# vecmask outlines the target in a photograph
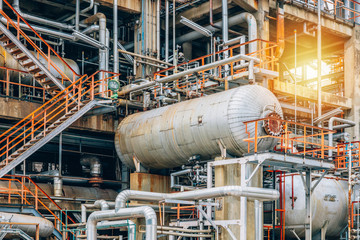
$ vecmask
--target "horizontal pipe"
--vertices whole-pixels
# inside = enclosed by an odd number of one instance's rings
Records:
[[[258,63],[261,61],[257,58],[256,58],[241,54],[238,54],[238,55],[218,61],[198,67],[181,72],[165,77],[161,78],[157,80],[153,81],[134,87],[132,87],[128,89],[120,91],[118,94],[120,96],[128,94],[128,93],[140,90],[154,86],[159,83],[164,83],[174,81],[184,76],[210,69],[233,62],[243,59],[244,60],[251,61],[255,61],[253,62]]]
[[[162,201],[167,199],[186,200],[196,200],[209,199],[219,197],[231,196],[242,197],[247,197],[262,200],[275,200],[279,198],[279,192],[276,190],[260,188],[249,187],[233,186],[223,186],[225,187],[220,187],[205,189],[183,192],[171,193],[169,194],[165,193],[161,193],[141,191],[129,190],[125,190],[118,194],[115,205],[115,209],[118,210],[126,207],[126,202],[130,200],[151,201]]]
[[[162,61],[158,59],[147,56],[142,55],[130,52],[125,50],[119,49],[117,50],[121,53],[130,55],[144,59],[156,62],[158,62],[158,63],[170,66],[172,66],[172,64]]]

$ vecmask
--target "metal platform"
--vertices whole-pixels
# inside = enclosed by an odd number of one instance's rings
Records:
[[[270,166],[274,166],[282,168],[288,168],[294,170],[294,169],[299,170],[304,170],[304,171],[309,169],[314,170],[326,170],[335,168],[334,162],[326,160],[317,158],[308,158],[301,155],[288,154],[273,152],[261,152],[263,153],[251,154],[247,155],[242,158],[250,163],[252,163]]]

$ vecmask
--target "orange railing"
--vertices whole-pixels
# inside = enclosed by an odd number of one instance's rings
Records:
[[[76,79],[76,77],[80,77],[80,75],[76,73],[60,55],[44,40],[40,34],[36,32],[26,20],[9,4],[7,0],[2,1],[10,8],[17,18],[15,23],[4,11],[0,9],[0,13],[7,21],[7,27],[9,30],[12,28],[16,31],[19,41],[21,36],[23,41],[24,39],[29,47],[30,45],[34,50],[38,59],[42,58],[46,62],[48,70],[54,69],[61,77],[61,82],[63,83],[66,81],[74,82]],[[46,48],[46,53],[37,46],[30,38],[19,26],[25,24],[40,40],[43,44],[42,48]],[[72,74],[71,79],[51,60],[51,56],[55,56],[69,69]]]
[[[346,169],[350,166],[348,166],[349,162],[349,150],[351,153],[351,167],[354,168],[359,168],[360,166],[360,158],[359,154],[360,150],[360,142],[358,141],[353,141],[355,142],[350,142],[338,144],[336,147],[336,151],[335,164],[336,169]]]
[[[274,149],[276,150],[287,153],[303,155],[325,159],[323,158],[327,157],[326,152],[331,149],[335,149],[336,148],[325,145],[325,139],[328,134],[337,132],[336,131],[291,121],[284,120],[272,117],[268,117],[245,122],[244,122],[248,138],[243,140],[248,143],[248,153],[258,153],[258,145],[261,140],[270,138],[280,140],[280,147]],[[277,126],[278,134],[274,135],[266,134],[268,135],[260,135],[261,131],[260,126],[264,125],[268,125]]]
[[[46,98],[46,92],[44,88],[32,85],[21,83],[14,82],[10,80],[11,76],[10,75],[14,73],[23,74],[29,74],[26,72],[21,70],[0,66],[0,69],[4,71],[4,75],[5,75],[4,79],[0,80],[0,83],[2,87],[1,90],[0,95],[2,95],[8,97],[16,97],[20,98],[23,94],[21,89],[29,89],[33,94],[26,96],[32,99],[35,98],[42,102],[45,102]],[[13,88],[18,87],[19,87],[18,93],[17,94],[13,93],[11,93],[11,85]],[[40,95],[36,97],[37,93],[40,93]]]
[[[49,214],[54,218],[54,225],[57,229],[61,233],[64,228],[66,228],[66,223],[68,222],[75,223],[75,221],[64,212],[54,200],[47,194],[34,182],[29,177],[23,176],[12,175],[8,175],[4,178],[0,178],[1,182],[5,182],[6,187],[0,187],[0,195],[2,195],[8,204],[20,204],[29,206],[33,207],[38,210],[40,214],[44,213]],[[49,208],[49,202],[52,203],[54,210],[60,212],[63,216],[67,216],[64,223],[55,212]]]
[[[104,71],[99,71],[88,77],[83,76],[62,91],[56,94],[55,96],[5,132],[0,135],[0,158],[5,159],[7,165],[8,163],[8,158],[12,151],[13,151],[20,147],[28,141],[34,138],[38,132],[43,131],[43,136],[47,136],[45,129],[52,123],[67,113],[74,108],[80,109],[83,100],[92,100],[97,97],[104,97],[109,94],[109,90],[107,90],[107,81],[120,75]],[[111,76],[100,80],[94,80],[98,73],[101,75],[105,72],[112,75]]]
[[[240,53],[240,48],[248,48],[249,44],[257,44],[259,50],[245,55],[247,55],[259,59],[259,63],[255,63],[253,67],[258,68],[260,72],[263,68],[271,71],[278,72],[279,69],[278,64],[278,59],[274,56],[277,45],[273,42],[257,39],[241,44],[237,44],[212,54],[207,55],[167,68],[154,73],[154,79],[168,76],[173,74],[179,72],[196,67],[205,65],[209,63],[223,59],[225,52],[230,58]],[[173,87],[176,88],[189,88],[193,86],[197,86],[202,89],[206,87],[205,83],[210,79],[206,74],[219,79],[227,84],[227,80],[223,80],[227,67],[228,69],[228,74],[232,76],[246,70],[246,67],[240,68],[243,60],[238,60],[215,68],[211,68],[198,72],[199,76],[192,81],[188,79],[183,80],[179,79],[162,88],[165,89]],[[155,90],[159,90],[159,86],[155,86]],[[194,75],[189,73],[189,77]]]

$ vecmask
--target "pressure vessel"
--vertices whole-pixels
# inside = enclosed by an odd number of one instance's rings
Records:
[[[177,167],[187,163],[190,158],[196,155],[200,156],[202,160],[208,160],[220,155],[222,146],[226,148],[227,153],[233,156],[240,156],[248,151],[248,143],[243,141],[250,136],[254,137],[255,123],[248,124],[247,132],[244,122],[265,117],[271,114],[282,118],[282,110],[279,102],[272,92],[262,86],[254,85],[245,85],[237,88],[159,108],[131,115],[122,120],[116,131],[115,140],[115,147],[118,155],[122,162],[133,169],[135,161],[139,161],[144,167],[160,169]],[[265,138],[258,141],[258,151],[268,150],[273,148],[278,140],[271,138]],[[264,135],[263,122],[258,122],[258,135]],[[251,150],[255,144],[251,144]]]
[[[18,228],[20,229],[29,235],[33,237],[37,236],[36,235],[36,226],[35,224],[38,224],[39,228],[39,236],[43,238],[49,237],[53,232],[54,231],[54,227],[53,223],[46,219],[41,217],[32,216],[21,214],[10,213],[4,212],[0,212],[0,218],[2,222],[25,223],[25,224],[30,223],[34,224],[35,225],[20,225],[22,224],[13,225],[13,228]],[[11,237],[11,239],[16,239],[15,237]]]
[[[58,72],[61,72],[70,79],[73,80],[73,72],[67,67],[65,63],[60,60],[57,56],[51,55],[50,59],[54,64],[58,68],[56,69],[52,66],[50,66],[50,71],[57,79],[62,79],[62,75]],[[4,48],[0,47],[0,54],[4,57],[0,57],[0,66],[4,66],[6,67],[23,71],[26,71],[18,62],[13,56],[8,53]],[[32,84],[31,80],[33,79],[33,75],[29,73],[20,73],[12,71],[9,71],[10,81],[19,83],[21,81],[22,84]],[[77,73],[80,73],[80,70],[76,62],[70,59],[63,58],[66,63]],[[47,61],[40,54],[39,60],[43,65],[47,67]],[[6,70],[0,68],[0,75],[5,79],[6,74]],[[37,56],[33,51],[29,51],[34,55]]]
[[[326,227],[326,239],[340,239],[340,234],[347,224],[348,208],[348,200],[347,181],[324,177],[311,194],[311,205],[312,227],[312,237],[319,237],[321,228]],[[299,238],[303,238],[305,234],[304,224],[305,226],[307,219],[305,190],[302,179],[299,175],[285,177],[285,226],[289,229],[294,229]],[[286,231],[286,238],[292,238],[296,239],[296,236],[290,231]],[[318,179],[312,181],[311,186],[314,186]]]

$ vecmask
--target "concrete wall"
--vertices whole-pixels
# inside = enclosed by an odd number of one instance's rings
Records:
[[[230,185],[241,185],[241,168],[239,164],[232,164],[234,165],[219,166],[215,168],[215,187]],[[220,211],[216,211],[216,220],[240,220],[240,198],[236,197],[227,197],[225,198],[221,198],[222,208]],[[247,206],[247,240],[255,240],[255,231],[254,224],[255,220],[254,201],[248,201]],[[252,181],[250,182],[249,186],[256,187],[262,187],[262,171],[263,170],[259,169],[258,173],[254,176]],[[239,240],[240,232],[240,227],[237,225],[230,225],[229,227],[235,235]],[[227,240],[231,238],[227,231],[223,229],[220,236],[220,240]],[[250,176],[252,171],[256,166],[252,164],[247,164],[246,179]]]
[[[17,121],[22,119],[36,109],[42,105],[38,103],[20,101],[15,99],[8,98],[8,99],[4,98],[0,98],[0,118],[12,120]],[[114,132],[114,120],[112,117],[108,117],[99,115],[100,116],[93,116],[84,118],[84,117],[75,122],[70,128],[74,129],[94,131],[108,132],[110,133]]]
[[[353,33],[351,38],[345,43],[344,62],[345,91],[345,96],[351,98],[352,98],[352,109],[347,113],[346,117],[356,122],[356,126],[353,128],[348,130],[352,135],[354,141],[358,141],[360,138],[360,130],[359,126],[360,118],[360,60],[360,26],[358,25],[353,28]]]

